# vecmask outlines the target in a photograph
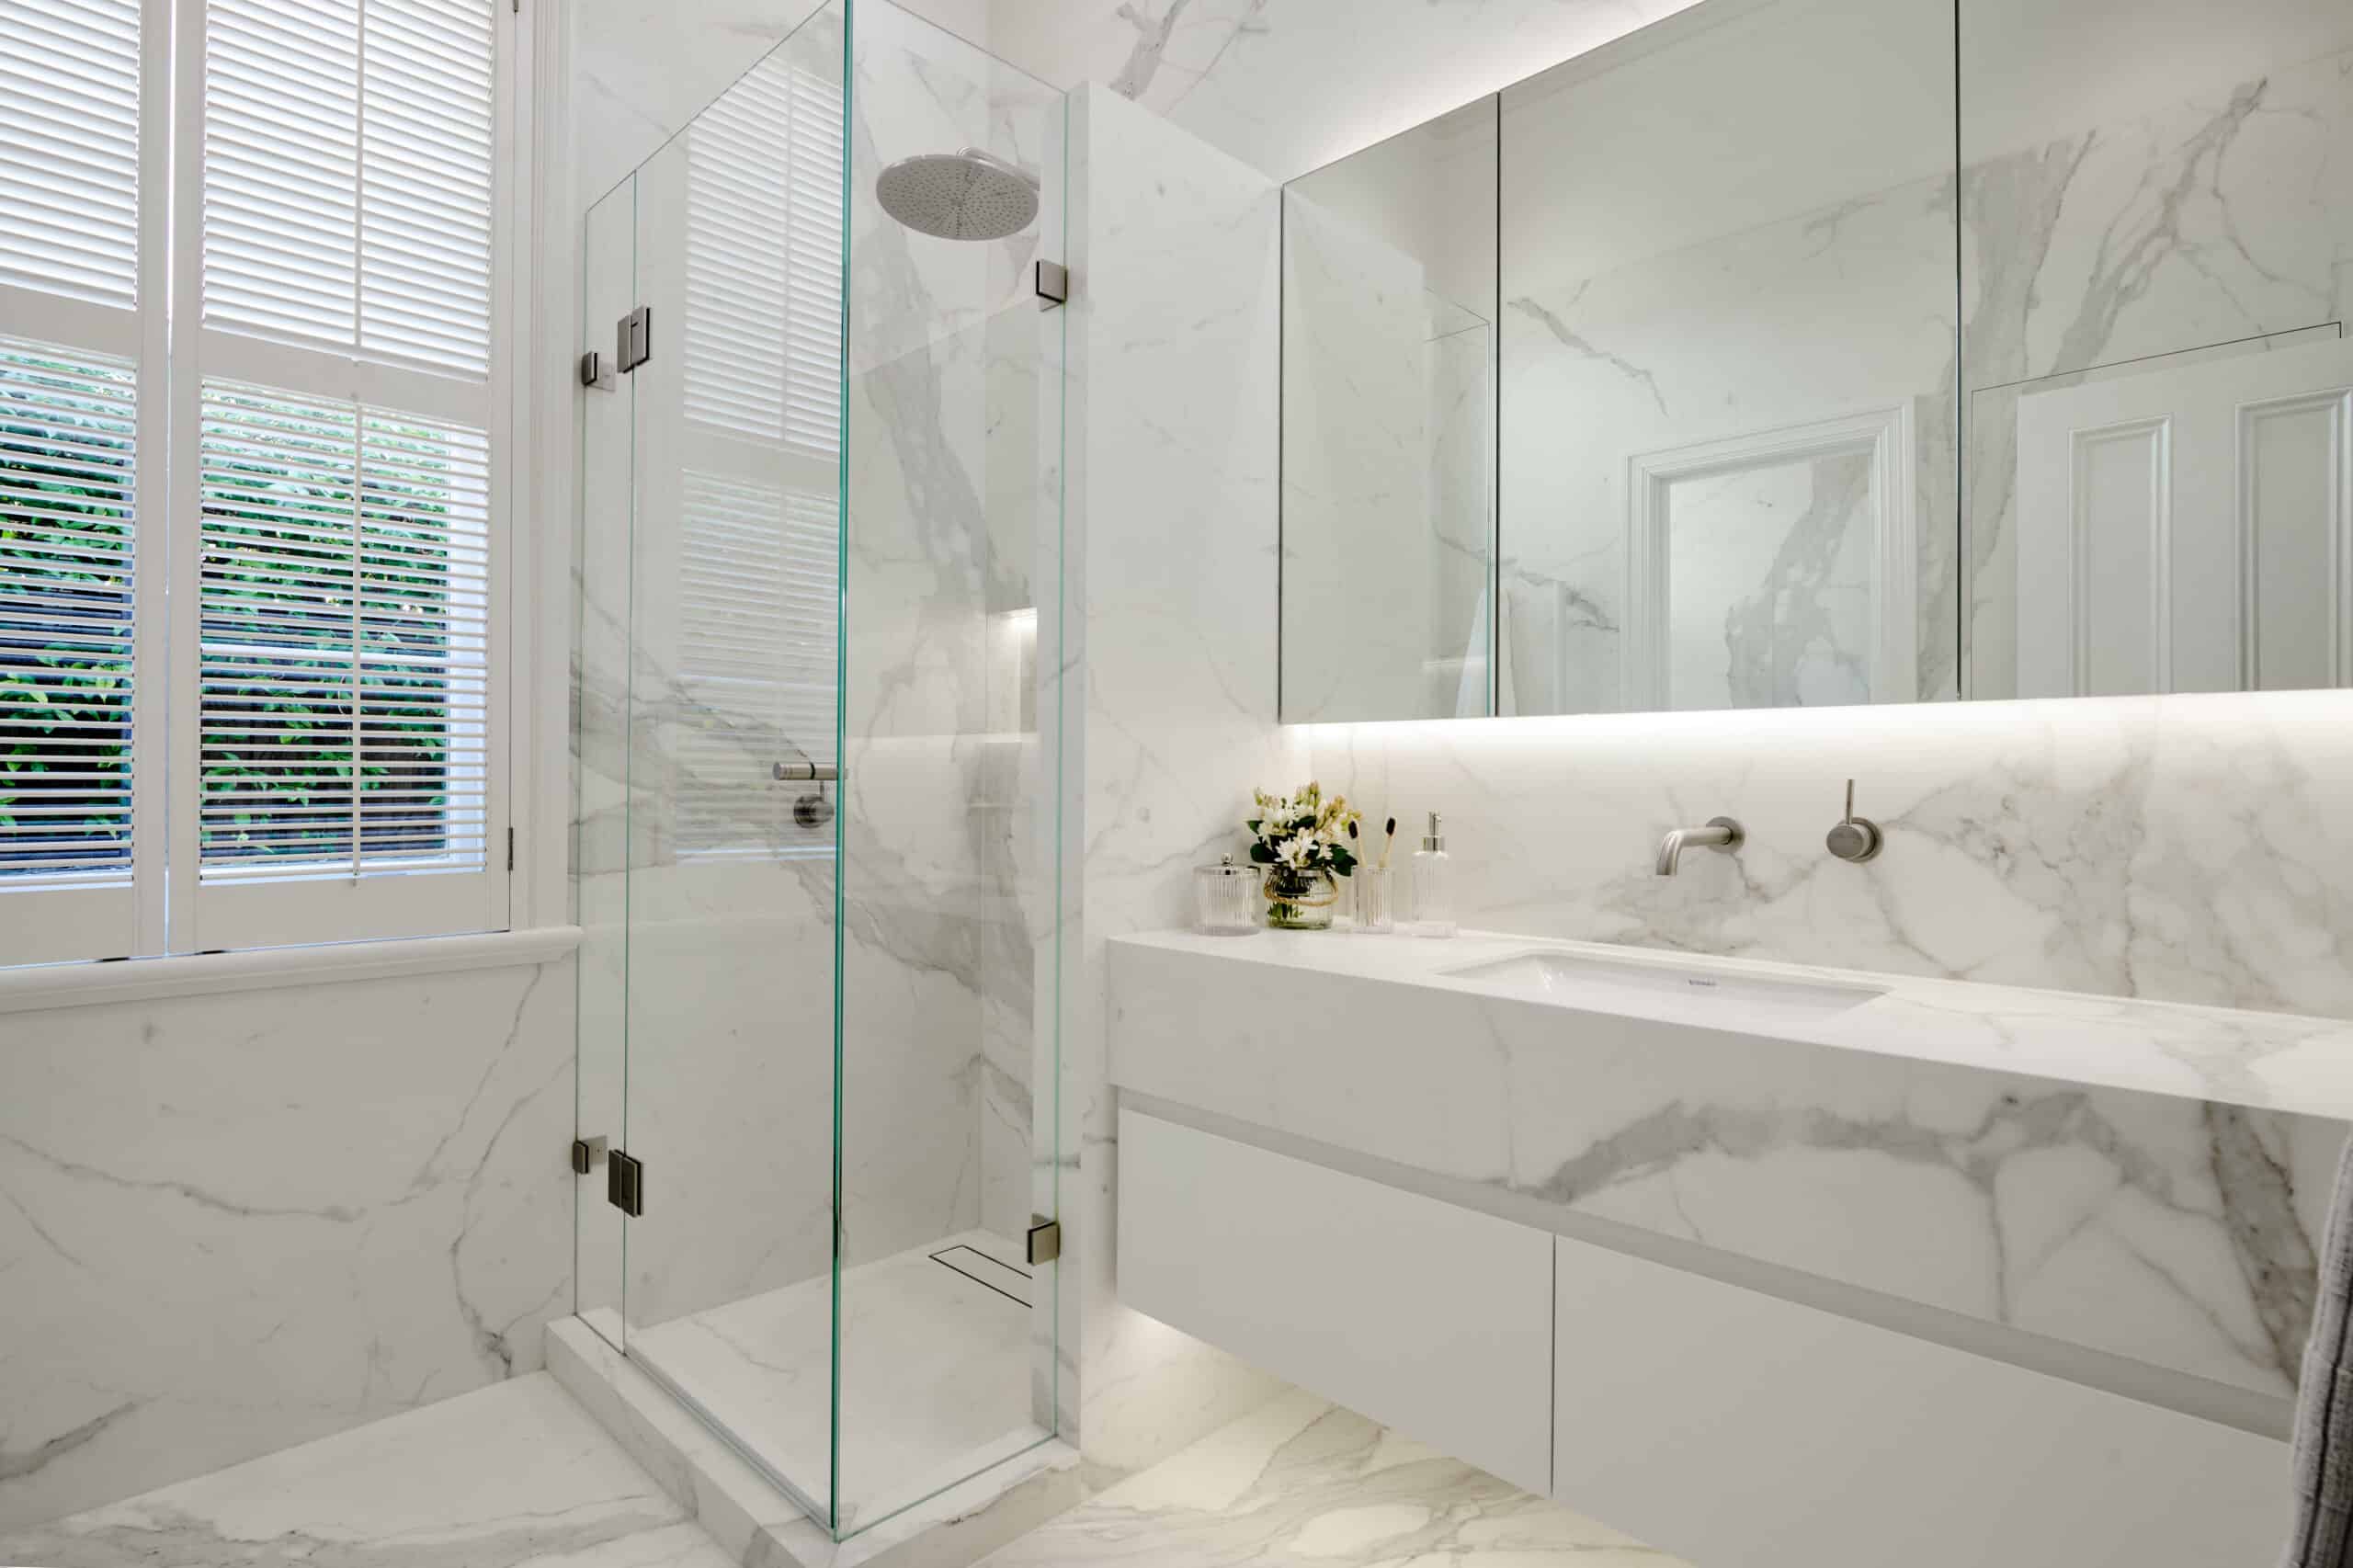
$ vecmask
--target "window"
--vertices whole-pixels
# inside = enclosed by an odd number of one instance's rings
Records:
[[[506,7],[489,0],[0,0],[0,964],[491,929],[507,925],[504,710],[507,350],[496,305],[506,257],[499,144],[513,112],[504,87]]]
[[[775,759],[836,762],[843,149],[840,88],[817,74],[772,54],[739,81],[688,132],[683,450],[678,489],[678,668],[685,721],[672,744],[679,767],[675,838],[680,857],[777,858],[831,854],[832,835],[798,827],[791,815],[796,792],[775,790],[767,769]]]

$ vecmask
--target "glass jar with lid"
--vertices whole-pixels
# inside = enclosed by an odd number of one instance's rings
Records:
[[[1216,865],[1197,867],[1194,879],[1196,929],[1207,934],[1239,934],[1258,930],[1263,917],[1260,900],[1261,872],[1256,865],[1238,864],[1230,853]]]

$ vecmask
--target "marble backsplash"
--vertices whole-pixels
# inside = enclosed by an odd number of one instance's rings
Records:
[[[1399,817],[1402,864],[1430,809],[1444,812],[1463,925],[1639,946],[2341,1017],[2353,1011],[2353,693],[2314,692],[1301,727],[1304,768],[1361,804],[1369,820]],[[1653,873],[1660,835],[1722,813],[1740,820],[1748,837],[1738,854],[1691,853],[1672,880]],[[1885,851],[1860,867],[1833,859],[1822,845],[1852,776],[1859,812],[1886,829]]]

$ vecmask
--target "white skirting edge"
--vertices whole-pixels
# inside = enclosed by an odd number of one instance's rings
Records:
[[[578,948],[582,933],[578,926],[563,926],[491,933],[281,948],[256,950],[0,969],[0,1014],[475,970],[536,965],[565,957]]]

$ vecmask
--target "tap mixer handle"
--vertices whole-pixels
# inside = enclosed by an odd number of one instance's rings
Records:
[[[1826,834],[1825,846],[1834,857],[1853,863],[1868,862],[1879,853],[1883,844],[1883,835],[1876,823],[1854,815],[1854,780],[1850,778],[1847,782],[1844,817]]]

